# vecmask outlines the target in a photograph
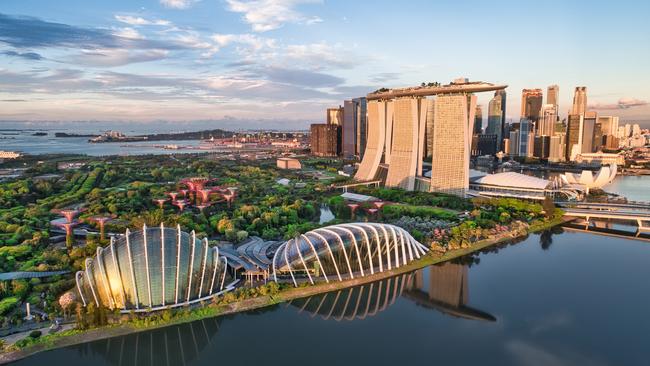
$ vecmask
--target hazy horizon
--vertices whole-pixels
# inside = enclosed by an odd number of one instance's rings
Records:
[[[587,86],[589,105],[600,114],[619,116],[622,123],[637,123],[650,128],[650,75],[647,71],[649,25],[645,20],[650,4],[631,1],[546,2],[544,6],[511,1],[447,3],[379,1],[370,5],[339,0],[167,0],[92,2],[78,0],[46,1],[4,0],[0,5],[0,124],[19,121],[42,121],[122,123],[197,123],[210,120],[218,128],[236,123],[242,128],[306,128],[309,123],[324,122],[326,108],[343,104],[344,99],[362,96],[381,87],[411,86],[430,81],[446,83],[457,77],[508,84],[507,118],[519,119],[521,89],[560,86],[560,117],[565,118],[576,86]],[[479,102],[486,112],[491,93],[480,93]]]

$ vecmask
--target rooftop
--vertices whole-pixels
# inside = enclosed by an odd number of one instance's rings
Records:
[[[513,172],[502,172],[504,173],[490,174],[479,177],[472,178],[472,183],[504,187],[526,188],[533,189],[545,189],[549,187],[552,182],[548,180]]]

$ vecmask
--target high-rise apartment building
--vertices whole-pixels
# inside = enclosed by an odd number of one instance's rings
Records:
[[[543,99],[543,93],[541,89],[523,89],[522,92],[521,113],[521,117],[529,120],[534,123],[538,122],[540,117],[540,113],[542,105]]]
[[[559,97],[559,86],[557,85],[549,85],[547,89],[547,100],[546,104],[548,104],[553,105],[556,109],[557,110],[558,109]]]
[[[583,86],[575,88],[574,96],[573,101],[571,112],[570,114],[575,115],[585,114],[587,110],[587,88]]]

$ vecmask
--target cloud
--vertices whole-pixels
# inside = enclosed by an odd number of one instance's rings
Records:
[[[127,38],[132,39],[144,39],[145,37],[136,30],[136,29],[128,27],[124,27],[126,28],[122,28],[116,29],[113,33],[113,34],[119,37]]]
[[[137,25],[141,26],[142,25],[148,25],[169,26],[172,24],[170,21],[159,19],[149,20],[141,17],[137,17],[129,15],[114,15],[115,19],[120,22],[135,26]]]
[[[14,57],[22,58],[26,60],[28,60],[39,61],[44,59],[40,54],[33,52],[24,52],[24,53],[13,51],[2,51],[4,52],[0,52],[0,54],[7,56]]]
[[[252,30],[256,32],[264,32],[280,28],[286,23],[299,23],[314,24],[323,20],[317,17],[308,18],[294,9],[297,5],[308,3],[321,3],[317,0],[254,0],[250,1],[236,0],[226,0],[230,11],[243,14],[243,20],[252,26]]]
[[[110,30],[78,27],[65,24],[46,21],[34,17],[18,16],[11,16],[0,13],[0,43],[4,43],[17,48],[55,48],[98,49],[115,48],[148,49],[178,49],[183,47],[175,43],[155,40],[126,38],[113,34]]]
[[[372,82],[379,83],[394,82],[394,81],[399,79],[401,75],[399,73],[389,72],[382,72],[384,73],[380,73],[370,76],[370,81]]]
[[[307,44],[297,45],[288,45],[286,48],[286,58],[293,62],[300,62],[316,68],[337,68],[350,69],[359,65],[363,60],[339,44],[335,45],[331,45],[325,42]]]
[[[77,63],[91,66],[108,67],[120,66],[128,64],[146,62],[160,60],[166,58],[168,54],[168,50],[138,50],[116,49],[98,49],[100,50],[85,51],[70,58]]]
[[[250,47],[253,51],[258,51],[266,47],[271,48],[275,47],[275,40],[272,39],[259,37],[255,35],[249,34],[215,34],[210,37],[219,47],[225,47],[234,44],[242,44]]]
[[[292,69],[277,67],[269,67],[258,71],[269,80],[286,84],[299,85],[317,88],[324,87],[333,87],[344,83],[344,79],[331,75],[323,73],[291,68]]]
[[[612,110],[633,108],[634,107],[647,106],[649,103],[646,101],[633,98],[620,98],[617,103],[613,103],[607,104],[597,103],[589,106],[590,109],[601,110]]]
[[[201,0],[160,0],[160,4],[168,8],[177,9],[185,9],[189,8],[196,3],[200,1]]]

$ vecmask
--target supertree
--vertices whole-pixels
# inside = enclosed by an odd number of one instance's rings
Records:
[[[111,220],[112,218],[108,216],[94,216],[96,217],[92,217],[88,220],[96,222],[99,226],[100,230],[100,238],[103,242],[105,239],[105,223]]]
[[[172,201],[172,203],[173,205],[178,207],[179,208],[179,212],[183,212],[183,211],[188,204],[188,202],[184,200],[176,200]]]
[[[167,195],[169,195],[172,201],[175,201],[177,196],[178,196],[178,192],[167,192]]]
[[[159,207],[161,210],[163,207],[165,202],[167,202],[167,199],[154,199],[153,202],[155,202]]]

